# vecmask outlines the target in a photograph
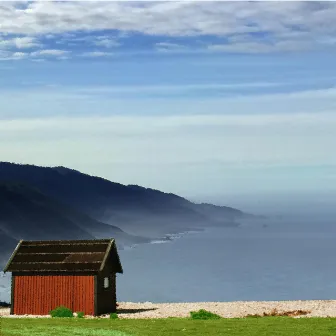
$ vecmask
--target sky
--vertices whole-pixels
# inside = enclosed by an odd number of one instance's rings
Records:
[[[336,66],[336,2],[267,1],[263,2],[141,1],[73,1],[0,1],[0,160],[48,166],[65,166],[125,184],[136,184],[178,194],[196,200],[223,203],[239,198],[275,194],[287,195],[332,193],[336,191]]]

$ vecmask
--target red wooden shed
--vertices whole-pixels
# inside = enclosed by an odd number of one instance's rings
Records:
[[[20,241],[5,267],[4,272],[12,272],[11,314],[20,315],[28,314],[37,315],[47,315],[55,308],[62,305],[68,307],[74,312],[82,311],[87,315],[99,315],[116,311],[116,273],[123,273],[114,238],[94,240]]]

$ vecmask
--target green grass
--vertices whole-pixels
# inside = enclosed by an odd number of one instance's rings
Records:
[[[336,336],[336,318],[304,318],[296,319],[285,317],[266,317],[256,319],[252,318],[207,320],[177,319],[153,319],[149,320],[141,319],[118,319],[114,320],[106,319],[78,319],[68,318],[38,319],[26,319],[4,318],[0,318],[0,336],[57,336],[61,335],[72,336],[157,336],[165,335],[170,336],[180,335],[189,336],[206,336],[210,335],[217,336],[287,336]]]

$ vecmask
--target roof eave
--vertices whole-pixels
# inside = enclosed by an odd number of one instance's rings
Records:
[[[10,265],[17,252],[21,245],[23,241],[24,240],[20,240],[12,254],[5,267],[3,271],[5,273],[7,272]]]

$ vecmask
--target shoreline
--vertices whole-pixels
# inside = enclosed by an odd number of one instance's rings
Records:
[[[200,229],[197,228],[193,229],[188,229],[184,231],[177,232],[171,233],[166,234],[161,237],[156,238],[152,238],[149,242],[132,244],[123,246],[120,250],[130,250],[135,248],[139,246],[146,245],[164,244],[169,243],[182,238],[187,235],[192,234],[198,234],[206,231],[206,229]]]
[[[204,309],[219,315],[224,318],[243,318],[249,315],[259,315],[268,314],[275,310],[281,314],[282,313],[297,311],[302,312],[293,318],[305,318],[315,317],[336,318],[336,300],[300,300],[298,301],[246,301],[224,302],[205,302],[183,303],[163,303],[141,302],[137,303],[131,302],[118,302],[118,308],[117,313],[120,319],[151,319],[175,317],[185,318],[190,316],[190,311],[197,311],[200,309]],[[8,318],[37,318],[39,317],[50,318],[49,315],[42,316],[30,315],[23,315],[17,316],[13,315],[9,315],[10,308],[0,308],[0,316]],[[99,317],[87,316],[87,318],[108,318],[108,315],[103,315]]]
[[[210,228],[225,228],[223,229],[232,228],[238,228],[242,227],[242,223],[233,221],[234,222],[220,223],[213,223],[212,225],[200,226],[178,230],[174,230],[161,236],[153,238],[149,238],[149,241],[147,242],[136,243],[128,245],[124,245],[120,247],[120,250],[128,250],[136,248],[138,246],[144,245],[159,244],[165,244],[182,238],[188,235],[198,234],[206,232]]]

